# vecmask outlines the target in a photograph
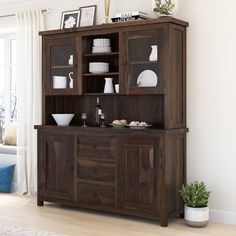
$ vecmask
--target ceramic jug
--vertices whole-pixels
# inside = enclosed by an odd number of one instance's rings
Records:
[[[105,80],[104,93],[114,93],[113,82],[113,78],[105,78]]]
[[[149,57],[149,61],[157,61],[158,59],[158,45],[152,45],[151,48],[152,49],[151,53]]]
[[[72,79],[73,72],[70,72],[69,75],[70,82],[69,83],[69,88],[73,88],[73,77]]]

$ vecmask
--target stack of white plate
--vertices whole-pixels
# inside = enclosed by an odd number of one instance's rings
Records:
[[[110,39],[104,38],[98,38],[93,40],[93,44],[92,53],[109,53],[111,52]]]

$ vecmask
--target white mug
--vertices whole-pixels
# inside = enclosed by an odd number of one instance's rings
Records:
[[[119,84],[115,84],[115,89],[116,93],[119,93]]]
[[[53,89],[63,89],[67,87],[67,77],[65,76],[53,76]]]
[[[73,65],[73,55],[70,55],[68,62],[69,65]]]

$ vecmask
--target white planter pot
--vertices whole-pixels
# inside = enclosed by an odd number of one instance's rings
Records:
[[[189,207],[185,205],[185,221],[187,225],[195,227],[201,227],[206,226],[209,220],[209,208],[207,207],[199,208],[195,208]]]

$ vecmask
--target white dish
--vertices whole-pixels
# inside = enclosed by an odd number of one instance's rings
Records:
[[[102,46],[109,47],[110,45],[110,39],[104,38],[96,38],[98,39],[94,39],[93,42],[93,46],[96,47]]]
[[[158,78],[155,72],[151,70],[145,70],[141,72],[138,77],[137,80],[138,87],[156,87],[158,83]]]
[[[109,72],[109,63],[103,62],[90,62],[89,65],[89,72],[94,74],[97,73],[105,73]]]
[[[119,124],[115,124],[111,123],[110,125],[114,127],[115,128],[125,128],[126,125]]]
[[[75,114],[52,114],[52,115],[58,126],[68,126],[70,123]]]
[[[97,46],[92,48],[92,53],[111,53],[111,47],[109,46]]]
[[[153,125],[140,125],[136,126],[132,125],[125,125],[128,127],[132,129],[145,129],[152,126]]]

